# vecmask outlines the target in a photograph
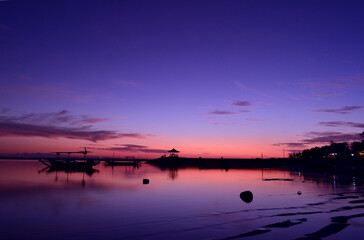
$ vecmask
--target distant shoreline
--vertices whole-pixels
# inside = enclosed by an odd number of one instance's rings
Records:
[[[265,168],[288,169],[313,170],[334,170],[351,171],[349,170],[357,171],[359,170],[364,172],[364,160],[362,159],[347,158],[335,159],[323,159],[317,160],[312,159],[308,160],[304,159],[286,158],[269,158],[265,159],[257,158],[254,159],[250,158],[204,158],[164,157],[153,159],[136,159],[96,158],[88,157],[85,159],[94,159],[102,162],[105,161],[126,162],[135,161],[142,162],[162,168],[181,168],[196,167],[202,169],[228,169],[251,168]],[[38,160],[41,159],[36,157],[28,158],[10,158],[0,157],[0,160]],[[69,158],[72,159],[83,159],[81,158]]]
[[[227,169],[234,168],[283,168],[290,169],[294,168],[305,169],[353,169],[357,169],[364,170],[364,160],[360,159],[344,158],[346,159],[334,159],[310,160],[289,158],[259,159],[261,158],[251,159],[228,159],[220,158],[222,159],[212,158],[174,158],[165,157],[147,161],[147,163],[163,168],[186,167],[211,168]]]

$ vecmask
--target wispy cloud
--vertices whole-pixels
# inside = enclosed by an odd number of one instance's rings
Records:
[[[360,123],[344,121],[330,121],[328,122],[319,122],[318,124],[322,126],[331,127],[347,127],[360,128],[364,129],[364,123]]]
[[[356,74],[343,77],[337,78],[339,81],[343,81],[347,82],[350,81],[350,82],[352,81],[357,83],[364,82],[364,74],[362,73],[360,74]]]
[[[125,88],[131,88],[140,87],[141,85],[140,83],[132,81],[120,80],[115,80],[114,82],[118,85]]]
[[[335,94],[335,92],[333,91],[322,89],[320,90],[318,90],[312,94],[315,96],[320,97],[325,97],[330,96]]]
[[[60,84],[56,85],[44,84],[36,84],[29,81],[17,82],[19,81],[9,81],[0,88],[0,93],[7,94],[11,93],[16,95],[28,96],[37,98],[54,99],[58,99],[67,100],[73,102],[90,102],[95,99],[100,98],[107,98],[108,96],[98,94],[94,93],[89,93],[93,91],[86,91],[89,89],[79,88],[81,89],[76,89],[70,86],[68,87],[63,86]],[[23,76],[26,78],[28,76]]]
[[[337,77],[329,79],[319,78],[310,78],[306,80],[298,81],[286,81],[274,82],[278,85],[283,85],[290,86],[295,88],[295,95],[289,97],[295,100],[302,100],[309,99],[312,97],[320,99],[327,97],[339,96],[347,93],[353,90],[364,89],[364,74],[363,73],[359,74],[355,74],[342,77]]]
[[[319,109],[314,111],[319,112],[324,112],[331,113],[344,114],[348,114],[355,110],[361,109],[364,107],[362,106],[344,106],[344,107],[333,109]]]
[[[266,121],[264,119],[256,118],[247,118],[249,119],[245,119],[245,121],[242,121],[241,119],[237,122],[225,122],[215,121],[211,123],[212,125],[217,126],[227,126],[242,127]]]
[[[216,111],[212,111],[207,114],[210,115],[234,115],[239,113],[237,112],[232,111],[218,110],[214,110]]]
[[[168,151],[165,149],[158,149],[150,148],[146,146],[142,145],[128,144],[122,144],[111,147],[101,148],[92,148],[92,147],[89,149],[94,149],[111,151],[122,152],[133,152],[152,153],[165,153]]]
[[[3,108],[0,110],[0,114],[2,114],[10,112],[11,110],[7,108]]]
[[[67,110],[53,113],[35,113],[15,115],[10,115],[11,111],[2,111],[0,117],[0,137],[13,136],[33,137],[60,138],[88,140],[94,142],[101,140],[115,139],[120,138],[129,138],[140,139],[153,136],[154,135],[144,135],[137,133],[122,133],[110,130],[95,130],[91,124],[84,125],[87,123],[96,123],[109,120],[109,119],[90,118],[86,116],[77,116],[69,114]]]
[[[327,97],[338,96],[343,94],[350,85],[347,82],[338,80],[331,80],[329,81],[321,79],[315,78],[308,79],[310,80],[295,82],[297,81],[285,82],[275,82],[275,84],[280,85],[284,85],[295,88],[294,94],[290,94],[290,98],[294,100],[306,100],[314,98],[315,99],[321,99]]]
[[[307,133],[307,138],[302,141],[307,144],[324,143],[328,143],[332,141],[337,142],[343,142],[360,140],[361,139],[360,134],[356,133],[345,133],[329,131],[323,132],[319,132],[314,131]]]
[[[330,80],[332,81],[328,81],[324,83],[326,84],[324,85],[332,87],[333,88],[340,88],[345,87],[350,85],[350,84],[344,81]]]
[[[281,146],[292,147],[303,148],[307,145],[305,143],[299,142],[289,142],[285,143],[281,143],[271,144],[274,146]]]
[[[336,142],[345,142],[360,141],[361,137],[359,133],[344,133],[332,131],[319,132],[313,131],[306,134],[304,139],[295,142],[277,143],[272,145],[275,146],[282,146],[298,148],[305,148],[310,145],[315,144],[327,144],[331,142],[331,141]]]
[[[216,126],[220,126],[235,127],[239,127],[247,125],[248,124],[240,123],[231,123],[217,122],[213,122],[212,125]]]
[[[252,103],[248,101],[236,101],[230,105],[233,105],[231,106],[241,107],[245,107],[252,106]]]
[[[246,121],[253,122],[264,122],[265,120],[266,119],[258,118],[250,118],[246,119]]]
[[[255,89],[248,87],[244,84],[238,81],[234,81],[235,84],[242,90],[246,92],[252,93],[258,95],[265,97],[268,97],[267,94],[264,93]]]
[[[36,137],[41,137],[52,138],[56,139],[61,137],[65,138],[87,140],[95,142],[101,140],[115,139],[122,138],[133,138],[140,139],[147,137],[142,135],[133,133],[124,134],[113,131],[97,130],[93,130],[89,127],[75,128],[60,127],[50,126],[44,126],[28,124],[18,123],[12,123],[0,122],[0,137],[11,136]]]
[[[250,110],[242,109],[241,108],[247,107],[252,105],[252,103],[248,101],[236,101],[230,104],[230,105],[235,107],[239,107],[241,109],[237,110],[236,109],[238,108],[233,108],[236,110],[223,110],[219,109],[211,111],[205,114],[201,114],[201,116],[222,116],[235,115],[243,113],[247,113],[251,112]]]
[[[91,124],[95,123],[99,123],[109,121],[111,121],[111,119],[105,118],[90,118],[86,116],[84,116],[82,122]]]
[[[341,81],[320,81],[320,79],[314,79],[314,81],[301,81],[297,83],[292,83],[295,85],[297,85],[301,87],[316,89],[318,88],[322,90],[325,89],[336,89],[348,86],[349,85],[347,82]]]
[[[242,113],[247,113],[251,111],[247,110],[233,111],[221,110],[215,110],[210,112],[206,114],[203,115],[218,115],[222,116],[227,115],[236,115]]]
[[[102,118],[95,118],[84,115],[82,116],[72,115],[66,110],[62,110],[58,112],[42,113],[36,113],[18,114],[12,113],[10,109],[3,109],[0,114],[0,121],[17,122],[32,124],[51,125],[65,125],[63,124],[69,125],[78,126],[82,127],[82,124],[87,123],[98,123],[108,121],[112,119]]]

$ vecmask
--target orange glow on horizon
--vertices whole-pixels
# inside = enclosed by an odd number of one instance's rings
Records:
[[[261,158],[263,153],[263,158],[272,158],[282,157],[284,153],[281,147],[272,146],[268,141],[259,143],[257,140],[248,142],[237,142],[231,141],[221,142],[215,142],[212,140],[189,141],[184,139],[179,139],[176,141],[171,140],[167,142],[175,142],[175,144],[166,143],[167,141],[162,138],[158,139],[138,140],[112,140],[100,141],[96,143],[84,140],[74,140],[61,138],[55,139],[51,139],[39,137],[6,137],[0,138],[0,154],[31,153],[49,153],[59,151],[79,151],[86,147],[90,152],[90,156],[101,157],[110,157],[123,158],[126,156],[132,156],[136,158],[147,159],[157,158],[164,154],[169,155],[167,151],[174,148],[180,151],[179,157],[226,158]],[[139,151],[135,151],[117,150],[118,147],[128,144],[145,147]],[[288,157],[288,152],[286,152],[284,157]],[[156,152],[152,152],[156,149],[161,149]],[[112,150],[115,146],[116,150]],[[148,152],[149,148],[152,151]]]

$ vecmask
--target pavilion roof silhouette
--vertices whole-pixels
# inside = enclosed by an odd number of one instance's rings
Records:
[[[173,149],[168,151],[168,152],[173,153],[179,153],[179,151],[173,148]]]

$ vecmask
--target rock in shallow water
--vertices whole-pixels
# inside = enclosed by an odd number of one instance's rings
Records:
[[[245,202],[248,203],[252,202],[253,198],[253,195],[251,191],[245,191],[240,194],[240,198]]]
[[[143,184],[149,184],[149,179],[143,179]]]

